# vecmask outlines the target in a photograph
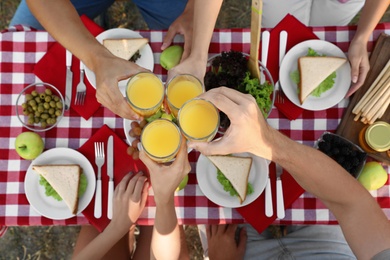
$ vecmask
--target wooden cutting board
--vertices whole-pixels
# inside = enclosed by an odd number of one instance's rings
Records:
[[[358,135],[361,129],[366,125],[359,121],[354,121],[355,115],[351,113],[353,109],[356,104],[362,97],[377,77],[386,64],[390,58],[390,35],[382,33],[379,37],[376,43],[373,51],[370,57],[370,66],[371,68],[363,85],[353,96],[345,112],[336,132],[338,134],[359,145]],[[385,151],[381,153],[368,153],[369,156],[390,166],[390,158]],[[383,117],[376,121],[383,121],[390,122],[390,106],[386,111]]]

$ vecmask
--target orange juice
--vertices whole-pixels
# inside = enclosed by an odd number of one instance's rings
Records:
[[[157,112],[161,105],[163,101],[164,95],[164,89],[163,85],[161,81],[158,77],[151,73],[138,73],[131,78],[127,84],[127,88],[126,95],[128,101],[133,110],[143,116],[147,117],[152,115]]]
[[[179,121],[180,127],[183,133],[187,139],[194,141],[210,141],[214,137],[217,132],[219,125],[219,113],[216,107],[210,102],[200,98],[196,98],[187,102],[183,105],[179,111]]]
[[[179,149],[181,141],[181,136],[180,129],[171,121],[164,119],[157,119],[146,125],[142,132],[141,137],[141,143],[145,151],[150,158],[158,162],[167,162],[173,159],[177,153]]]
[[[190,75],[186,74],[182,74],[175,77],[168,83],[167,90],[167,96],[169,107],[174,116],[177,117],[178,111],[183,104],[187,101],[196,97],[203,92],[203,87],[200,81],[196,78]]]

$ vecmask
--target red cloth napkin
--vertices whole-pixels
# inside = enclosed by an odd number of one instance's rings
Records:
[[[272,198],[273,204],[273,213],[274,213],[272,217],[267,217],[265,214],[265,191],[255,201],[248,205],[243,207],[237,208],[237,210],[247,222],[253,226],[259,233],[263,232],[276,218],[276,183],[275,164],[271,163],[269,167],[269,175],[271,183]],[[285,208],[288,209],[291,205],[304,191],[301,187],[293,178],[288,172],[284,170],[281,176],[283,193],[284,201]]]
[[[55,42],[41,59],[34,67],[33,73],[43,81],[51,84],[57,87],[65,97],[66,66],[66,54],[65,49],[59,42]],[[71,69],[73,73],[71,108],[75,110],[82,117],[87,120],[93,115],[100,106],[96,99],[96,90],[88,81],[86,77],[84,77],[84,82],[87,87],[84,105],[74,105],[74,101],[76,94],[76,87],[80,80],[79,60],[74,56],[73,56]],[[92,35],[96,36],[105,30],[103,29],[86,16],[81,16],[81,20]]]
[[[307,40],[318,39],[318,37],[313,33],[311,29],[307,27],[299,21],[292,15],[288,14],[285,18],[274,27],[270,32],[270,40],[268,57],[273,57],[273,59],[268,59],[267,67],[276,83],[279,79],[279,36],[281,31],[284,30],[288,33],[286,52],[287,53],[291,48],[300,43]],[[293,120],[297,119],[304,110],[293,103],[287,98],[285,98],[284,103],[279,103],[275,100],[274,104],[282,114],[284,114],[288,119]]]
[[[95,163],[94,142],[104,142],[105,155],[107,156],[107,142],[110,135],[114,135],[114,188],[128,172],[137,172],[141,170],[145,173],[148,173],[146,166],[139,160],[133,160],[131,156],[128,155],[126,151],[128,146],[121,138],[116,135],[114,131],[110,129],[107,125],[103,125],[85,144],[78,149],[91,163],[93,165],[96,175],[97,173],[97,167]],[[107,217],[108,189],[108,184],[109,178],[107,175],[107,158],[101,172],[102,180],[102,217],[97,220],[94,216],[94,204],[95,198],[93,198],[87,208],[82,212],[92,225],[94,225],[101,233],[110,222],[110,221]]]

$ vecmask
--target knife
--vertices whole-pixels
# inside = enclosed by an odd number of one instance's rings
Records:
[[[273,207],[272,198],[271,185],[270,178],[268,175],[268,178],[265,190],[265,215],[268,217],[272,217],[273,215]]]
[[[107,158],[107,173],[109,177],[108,190],[108,198],[107,217],[112,220],[112,208],[114,185],[113,179],[114,175],[113,170],[114,161],[113,163],[114,158],[113,153],[113,137],[112,135],[108,137],[107,153],[108,157]]]
[[[72,94],[72,73],[71,69],[72,59],[72,53],[68,50],[66,50],[66,79],[65,98],[65,110],[69,110],[71,102]]]
[[[281,179],[280,175],[281,176],[283,172],[283,168],[278,164],[276,164],[276,178],[277,176],[276,184],[276,188],[277,206],[277,216],[279,219],[283,219],[285,216],[285,211],[284,202],[282,184]]]
[[[262,51],[261,58],[261,62],[265,68],[266,67],[267,67],[268,52],[269,46],[270,36],[270,32],[268,31],[264,31],[262,32],[261,41],[261,53]],[[261,70],[261,80],[260,78],[261,84],[264,84],[265,80],[264,70]]]

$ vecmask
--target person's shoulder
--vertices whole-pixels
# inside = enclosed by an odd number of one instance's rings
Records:
[[[373,260],[386,260],[390,259],[390,248],[387,249],[382,251],[375,255],[372,259]]]

